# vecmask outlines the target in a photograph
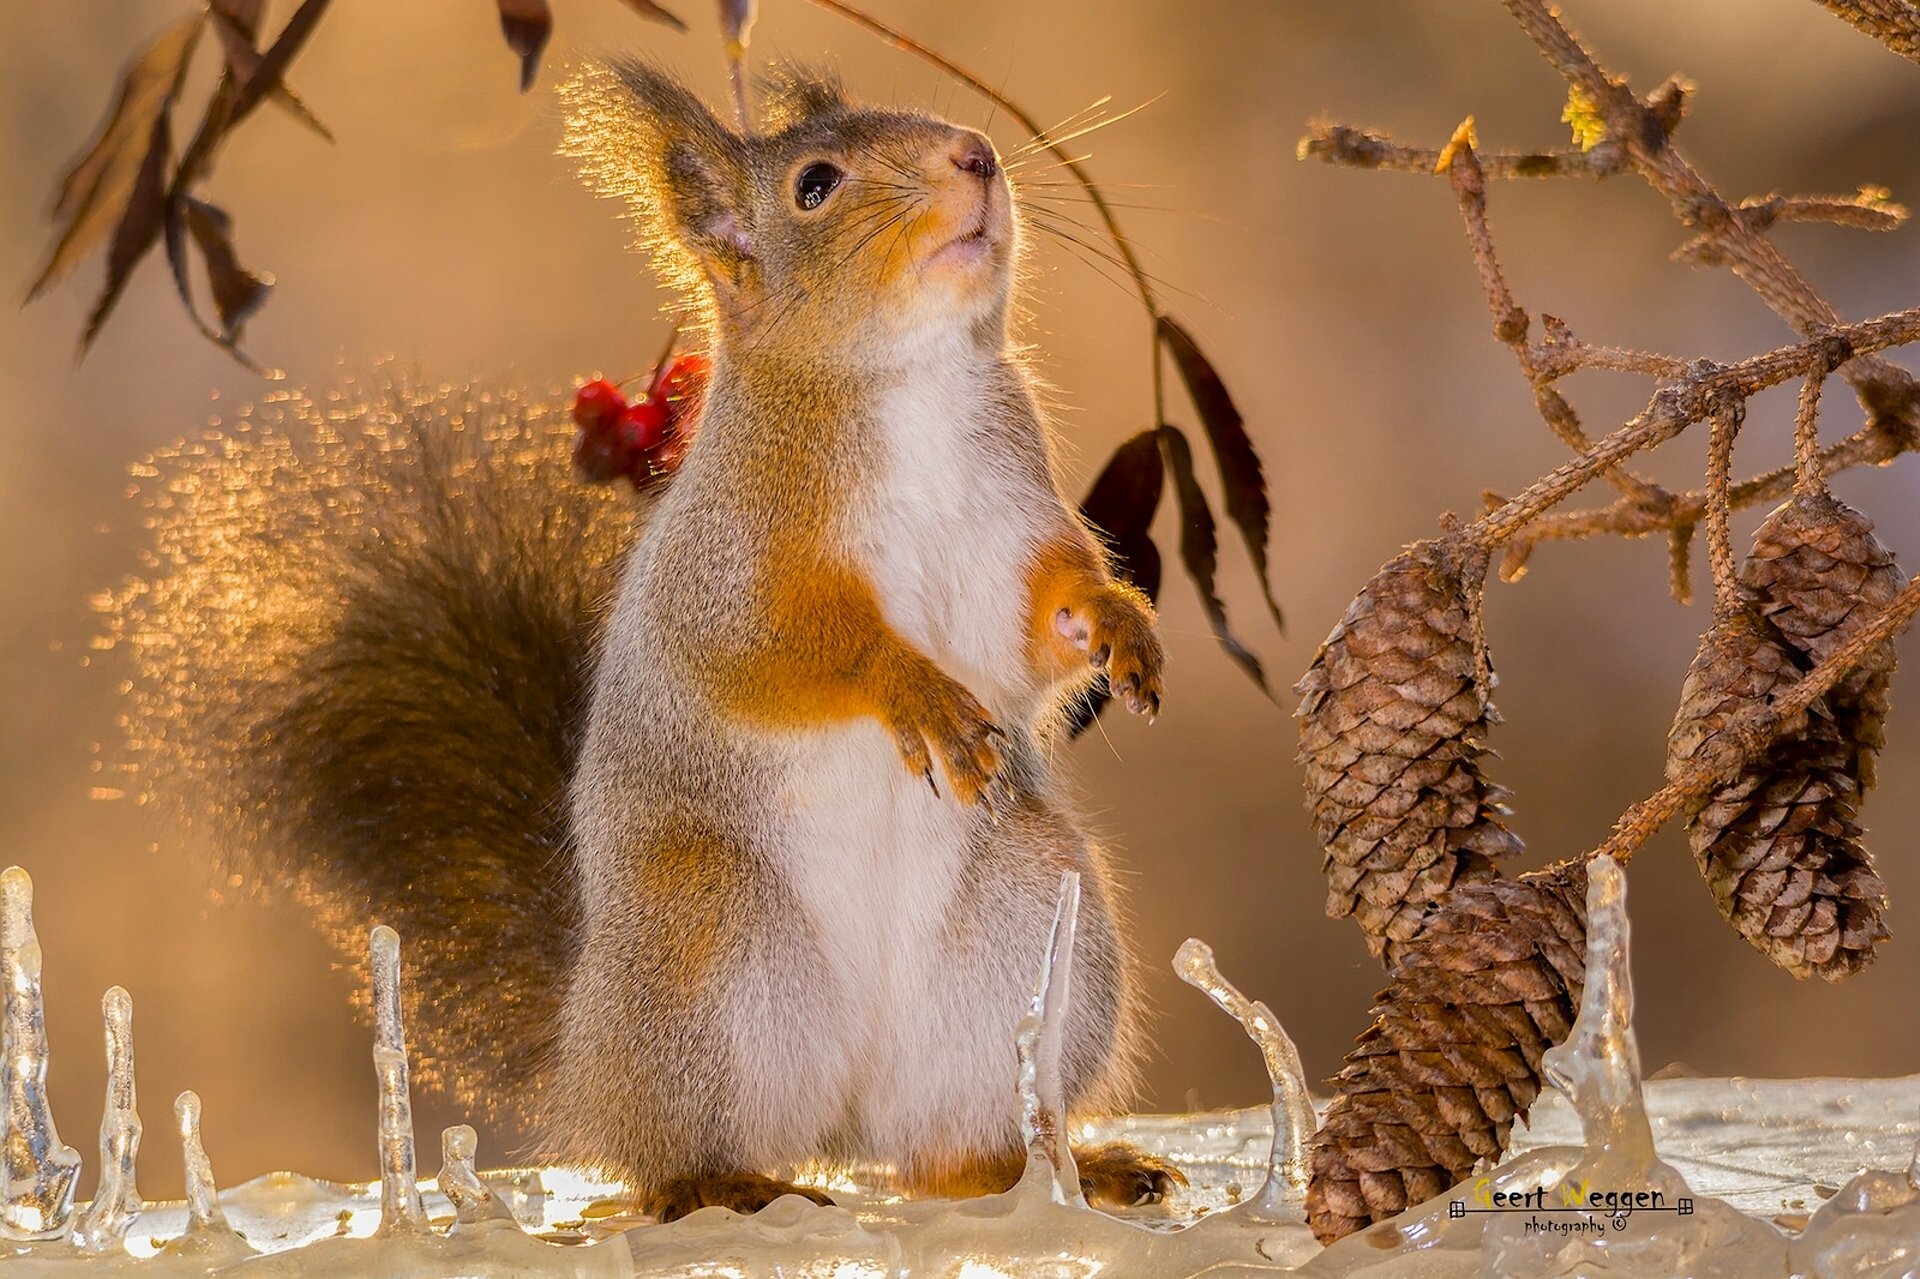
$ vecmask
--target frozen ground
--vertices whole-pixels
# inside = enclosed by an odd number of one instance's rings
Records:
[[[1009,1194],[967,1202],[906,1201],[849,1178],[825,1182],[841,1206],[825,1209],[792,1197],[749,1219],[712,1208],[665,1226],[625,1216],[623,1188],[560,1168],[475,1173],[475,1133],[462,1127],[444,1133],[437,1181],[418,1183],[398,1000],[398,939],[382,928],[373,936],[381,1182],[349,1186],[278,1173],[217,1194],[198,1139],[199,1099],[184,1093],[174,1108],[188,1170],[188,1202],[142,1205],[132,1178],[140,1134],[133,1084],[129,1000],[116,987],[103,1002],[112,1072],[101,1131],[103,1178],[94,1202],[74,1207],[81,1159],[58,1137],[42,1091],[46,1062],[29,879],[15,868],[4,875],[6,1133],[0,1251],[7,1274],[521,1276],[725,1276],[731,1279],[1054,1276],[1169,1279],[1292,1272],[1323,1276],[1806,1276],[1821,1279],[1920,1278],[1920,1080],[1641,1080],[1632,1030],[1623,873],[1605,861],[1593,867],[1586,997],[1573,1035],[1548,1058],[1557,1094],[1542,1099],[1506,1163],[1443,1197],[1323,1250],[1301,1224],[1302,1143],[1313,1122],[1295,1052],[1271,1013],[1221,980],[1204,946],[1189,942],[1176,962],[1182,974],[1248,1027],[1274,1075],[1274,1107],[1216,1114],[1130,1117],[1066,1129],[1058,1111],[1057,1030],[1069,990],[1078,883],[1065,882],[1054,937],[1019,1037],[1021,1097],[1031,1153],[1027,1178]],[[1097,1140],[1123,1136],[1178,1163],[1191,1182],[1169,1205],[1114,1217],[1082,1203],[1064,1138]],[[1629,1213],[1483,1211],[1488,1192],[1572,1187],[1661,1192],[1662,1209]]]

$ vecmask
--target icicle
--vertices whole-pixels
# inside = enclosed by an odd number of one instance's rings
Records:
[[[0,963],[5,973],[4,1067],[0,1067],[6,1095],[6,1131],[3,1163],[4,1204],[0,1208],[0,1222],[10,1237],[30,1240],[59,1238],[69,1230],[76,1182],[81,1162],[78,1152],[60,1142],[45,1093],[48,1054],[41,988],[42,955],[32,921],[32,879],[15,865],[0,873],[0,893],[5,899],[0,921]]]
[[[1016,1039],[1019,1057],[1018,1087],[1022,1105],[1023,1131],[1028,1147],[1028,1165],[1024,1180],[1047,1179],[1054,1203],[1086,1206],[1068,1139],[1064,1101],[1061,1063],[1066,1014],[1070,993],[1071,965],[1081,893],[1079,872],[1067,871],[1063,876],[1048,948],[1043,957],[1029,1009],[1018,1025]]]
[[[443,1165],[437,1179],[439,1190],[455,1206],[458,1224],[472,1224],[493,1220],[514,1221],[513,1214],[478,1177],[475,1168],[477,1134],[473,1127],[463,1124],[447,1127],[442,1134]]]
[[[426,1232],[429,1228],[419,1189],[400,989],[399,939],[393,929],[382,924],[371,931],[370,948],[375,1029],[374,1061],[379,1091],[379,1139],[382,1168],[382,1214],[379,1235]]]
[[[116,1250],[144,1205],[135,1180],[136,1158],[143,1128],[137,1112],[132,1041],[132,1000],[124,987],[110,987],[102,999],[108,1078],[100,1133],[101,1179],[93,1199],[80,1214],[76,1227],[76,1243],[85,1252],[98,1253]]]
[[[1296,1045],[1265,1002],[1250,1001],[1219,973],[1210,946],[1191,937],[1177,950],[1174,969],[1183,980],[1205,993],[1216,1005],[1239,1021],[1261,1051],[1273,1088],[1273,1137],[1265,1182],[1258,1196],[1246,1202],[1241,1211],[1251,1218],[1275,1221],[1299,1221],[1309,1180],[1308,1147],[1318,1122],[1308,1091],[1304,1071]]]
[[[1543,1072],[1569,1099],[1580,1117],[1588,1149],[1605,1148],[1649,1162],[1656,1156],[1641,1088],[1641,1065],[1632,1025],[1633,995],[1629,954],[1630,926],[1626,909],[1625,871],[1610,857],[1597,857],[1588,866],[1586,977],[1578,1018],[1565,1041],[1543,1053]]]
[[[174,1109],[183,1151],[186,1199],[190,1218],[187,1236],[230,1233],[230,1227],[219,1203],[217,1187],[209,1159],[204,1148],[201,1127],[201,1101],[193,1090],[185,1090],[177,1096]]]

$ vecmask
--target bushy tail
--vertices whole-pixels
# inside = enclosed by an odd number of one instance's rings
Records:
[[[592,637],[637,517],[635,498],[576,481],[569,468],[570,426],[562,409],[471,388],[419,387],[386,377],[313,398],[281,396],[244,415],[221,434],[183,444],[137,469],[155,533],[151,571],[114,598],[110,626],[138,664],[126,725],[140,784],[208,834],[232,873],[311,901],[347,962],[363,967],[368,927],[385,921],[403,936],[412,1029],[427,1075],[474,1104],[522,1106],[537,1089],[575,944],[575,902],[565,844],[565,787],[579,739]]]

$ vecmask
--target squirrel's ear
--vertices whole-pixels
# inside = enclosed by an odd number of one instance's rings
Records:
[[[750,167],[746,142],[720,121],[699,98],[665,71],[637,59],[586,67],[562,87],[565,118],[563,150],[578,161],[585,180],[601,194],[623,197],[630,201],[643,246],[653,251],[663,272],[674,277],[693,267],[717,289],[733,291],[747,286],[755,268]]]
[[[838,76],[831,72],[794,63],[777,63],[764,74],[762,82],[762,127],[769,133],[778,132],[810,119],[846,109],[848,103]]]

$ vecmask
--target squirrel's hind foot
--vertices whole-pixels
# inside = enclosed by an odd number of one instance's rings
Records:
[[[1126,1144],[1117,1142],[1076,1149],[1074,1153],[1083,1191],[1090,1202],[1125,1207],[1159,1203],[1178,1185],[1187,1185],[1187,1178],[1173,1165]]]
[[[702,1208],[718,1206],[746,1215],[754,1214],[783,1196],[797,1195],[823,1206],[832,1206],[832,1200],[820,1190],[752,1172],[729,1172],[674,1179],[637,1196],[637,1210],[664,1222],[675,1220]]]
[[[1115,1142],[1073,1150],[1084,1196],[1091,1202],[1105,1207],[1133,1207],[1161,1202],[1176,1185],[1187,1185],[1187,1179],[1175,1166],[1125,1143]],[[1003,1193],[1015,1186],[1026,1167],[1026,1151],[1020,1150],[977,1159],[956,1166],[910,1178],[912,1189],[924,1195],[956,1198]]]

